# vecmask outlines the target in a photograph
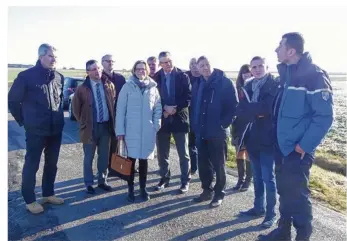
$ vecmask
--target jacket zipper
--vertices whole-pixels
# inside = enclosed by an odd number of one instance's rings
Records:
[[[211,102],[210,103],[214,102],[213,101],[214,95],[214,89],[212,93]]]
[[[276,113],[275,112],[277,108],[276,108],[278,104],[279,97],[281,93],[279,93],[276,97],[275,105],[274,106],[273,112],[274,116]],[[282,94],[283,96],[283,93]]]
[[[53,110],[52,106],[51,95],[50,85],[49,78],[49,73],[47,76],[47,86],[49,98],[50,110],[51,110],[50,115],[51,118],[50,123],[50,132],[52,132],[53,126],[53,118],[52,113],[53,113],[52,109]]]

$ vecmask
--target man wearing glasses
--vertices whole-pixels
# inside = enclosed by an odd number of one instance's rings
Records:
[[[190,169],[190,161],[188,145],[189,119],[189,115],[188,108],[190,104],[191,96],[191,87],[188,75],[184,73],[173,65],[170,52],[161,52],[159,55],[159,63],[162,68],[155,76],[155,80],[158,84],[158,88],[161,98],[163,109],[162,126],[157,135],[157,144],[158,160],[160,171],[161,180],[156,187],[157,191],[162,190],[169,185],[170,178],[171,174],[169,166],[170,139],[172,134],[174,138],[180,161],[181,177],[181,186],[178,193],[186,193],[189,189],[189,183],[191,178]]]
[[[96,193],[93,187],[93,174],[92,165],[96,149],[98,147],[98,158],[97,162],[98,176],[98,187],[106,191],[111,191],[111,187],[107,183],[108,165],[110,145],[110,138],[115,136],[114,126],[115,114],[114,108],[115,92],[114,86],[112,82],[108,80],[101,80],[102,72],[100,64],[95,60],[89,60],[86,64],[86,71],[88,75],[83,84],[78,87],[72,100],[73,110],[75,116],[80,125],[80,137],[83,144],[84,156],[84,180],[87,191],[87,193],[92,194]]]
[[[103,68],[102,75],[102,79],[105,80],[107,79],[113,83],[115,88],[116,94],[116,100],[117,102],[118,95],[121,89],[125,83],[126,82],[124,76],[120,74],[115,72],[113,68],[114,67],[114,63],[113,56],[109,54],[108,54],[102,57],[102,64]]]
[[[108,80],[112,82],[115,88],[115,101],[114,110],[116,113],[116,108],[117,104],[118,96],[122,88],[126,81],[125,80],[124,76],[120,74],[115,72],[113,68],[114,68],[114,63],[113,56],[109,54],[102,56],[102,64],[103,68],[102,75],[102,80],[104,81]],[[117,142],[117,138],[111,138],[111,144],[109,156],[109,162],[108,166],[110,167],[111,163],[112,153],[116,151]],[[113,121],[115,121],[114,118]]]

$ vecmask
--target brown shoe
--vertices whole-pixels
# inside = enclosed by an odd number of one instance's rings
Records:
[[[42,206],[42,205],[35,201],[36,202],[31,203],[26,205],[26,208],[33,214],[38,214],[44,211],[43,207]]]
[[[64,203],[64,199],[57,197],[53,195],[54,196],[44,197],[42,199],[41,204],[48,203],[52,204],[59,205]]]

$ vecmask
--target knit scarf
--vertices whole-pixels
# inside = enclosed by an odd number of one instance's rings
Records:
[[[131,80],[139,87],[142,93],[144,92],[144,91],[148,86],[150,82],[149,77],[147,77],[143,80],[139,80],[136,76],[131,76],[130,79]]]
[[[252,102],[254,103],[259,101],[260,90],[264,84],[265,84],[267,80],[268,74],[266,74],[263,78],[259,79],[254,79],[252,82],[252,91],[253,93],[251,101]]]

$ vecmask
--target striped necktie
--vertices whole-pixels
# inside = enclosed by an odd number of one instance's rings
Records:
[[[103,110],[103,105],[100,89],[100,83],[97,83],[96,85],[97,89],[96,87],[97,98],[99,113],[98,112],[99,122],[103,122],[104,117]]]

